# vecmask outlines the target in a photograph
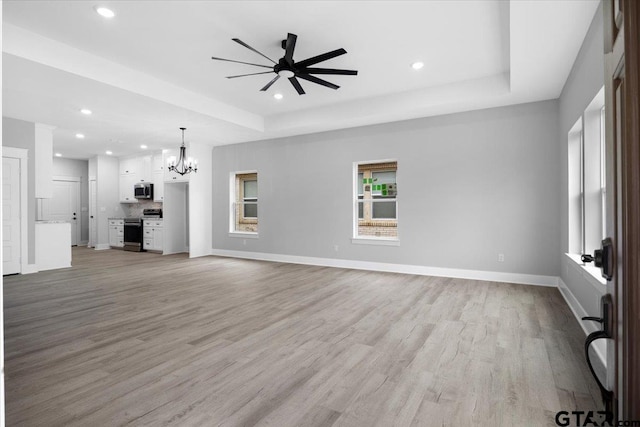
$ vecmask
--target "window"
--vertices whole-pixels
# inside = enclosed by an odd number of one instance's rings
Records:
[[[242,219],[257,219],[257,176],[256,179],[242,179],[243,189],[242,191],[243,195],[242,199],[243,203],[243,212]]]
[[[231,232],[254,233],[258,233],[258,177],[257,172],[244,172],[242,173],[233,173],[231,177],[231,186],[232,190],[231,205]]]
[[[569,252],[576,254],[591,254],[601,246],[601,240],[605,237],[606,229],[606,177],[605,154],[605,130],[604,95],[602,90],[590,104],[568,134],[569,210]]]
[[[398,219],[397,214],[397,162],[393,161],[355,163],[356,191],[355,200],[357,216],[354,220],[354,237],[389,239],[397,239],[398,235],[397,230]]]

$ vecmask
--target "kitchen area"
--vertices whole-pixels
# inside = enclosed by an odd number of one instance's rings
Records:
[[[118,207],[113,207],[113,214],[107,216],[108,230],[108,245],[98,241],[98,230],[94,230],[109,210],[103,206],[89,207],[94,214],[90,216],[91,237],[88,246],[98,249],[110,249],[161,254],[170,253],[189,252],[189,220],[188,197],[190,174],[182,175],[170,170],[167,165],[175,155],[171,150],[162,150],[151,154],[128,156],[117,159],[118,183]],[[115,164],[96,158],[96,168],[110,169],[112,176]],[[171,205],[168,226],[165,226],[164,208],[167,204]],[[169,201],[165,201],[165,188],[169,188]],[[91,187],[98,191],[100,187],[97,182]],[[90,199],[100,199],[90,195]],[[99,170],[95,177],[99,179]]]
[[[5,253],[4,271],[8,274],[25,274],[74,266],[72,246],[85,246],[93,250],[135,250],[146,256],[186,253],[190,257],[211,255],[213,222],[212,209],[212,142],[186,142],[188,156],[198,160],[198,170],[183,175],[170,170],[167,166],[171,159],[179,156],[181,147],[148,150],[140,148],[135,154],[118,156],[109,152],[88,157],[72,152],[60,154],[52,150],[55,127],[11,118],[3,117],[3,157],[6,211],[11,206],[11,215],[5,215],[5,229],[10,229],[11,233],[5,233]]]

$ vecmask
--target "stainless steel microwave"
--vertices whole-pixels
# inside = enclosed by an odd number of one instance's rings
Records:
[[[137,199],[153,199],[153,184],[151,183],[142,182],[134,185],[134,197]]]

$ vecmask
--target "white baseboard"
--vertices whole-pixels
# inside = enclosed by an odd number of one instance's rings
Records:
[[[97,244],[94,248],[94,250],[103,250],[110,249],[110,245],[108,244]]]
[[[23,266],[22,264],[21,274],[31,274],[39,272],[39,271],[36,264],[24,264]]]
[[[594,313],[588,314],[571,291],[560,277],[558,279],[558,287],[560,292],[582,328],[585,334],[585,336],[599,329],[599,326],[595,322],[583,321],[582,317],[593,315],[598,315],[598,313]],[[602,364],[602,366],[606,367],[606,348],[603,340],[598,340],[592,344],[596,353]]]
[[[309,257],[289,255],[216,249],[212,249],[211,255],[238,258],[288,263],[331,267],[397,273],[454,278],[512,283],[554,287],[558,286],[557,276],[546,276],[525,274],[470,270],[386,263],[326,258]]]
[[[57,270],[59,269],[70,268],[73,266],[70,264],[66,264],[68,265],[64,265],[52,267],[48,267],[42,268],[39,270],[40,272],[45,271]]]

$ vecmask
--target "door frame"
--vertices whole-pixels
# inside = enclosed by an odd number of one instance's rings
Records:
[[[20,251],[21,255],[20,265],[21,269],[20,274],[24,274],[30,272],[28,268],[28,208],[26,191],[22,191],[26,186],[28,175],[28,149],[2,146],[2,157],[19,159],[20,174],[19,172],[20,200]]]

